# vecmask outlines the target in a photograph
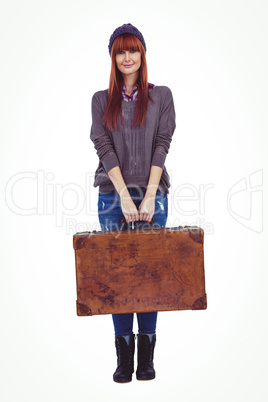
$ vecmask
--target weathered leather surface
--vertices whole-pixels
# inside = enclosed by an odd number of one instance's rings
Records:
[[[207,301],[205,287],[203,241],[204,237],[203,229],[193,226],[174,228],[161,228],[133,229],[125,231],[88,232],[76,233],[73,237],[73,245],[75,252],[76,278],[77,284],[77,315],[81,316],[105,314],[181,310],[198,310],[207,308]]]

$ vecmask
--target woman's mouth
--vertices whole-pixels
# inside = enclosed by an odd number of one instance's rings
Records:
[[[132,65],[124,65],[124,67],[128,68],[132,67]]]

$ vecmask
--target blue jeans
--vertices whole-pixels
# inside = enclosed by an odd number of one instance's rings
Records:
[[[121,203],[119,195],[116,190],[113,190],[105,193],[99,192],[98,205],[98,214],[102,232],[103,231],[110,230],[119,230],[121,226],[121,221],[124,217],[121,207]],[[155,199],[155,211],[153,217],[154,221],[152,225],[165,228],[168,214],[168,201],[167,194],[157,191]],[[133,319],[134,315],[130,313],[130,314],[112,314],[115,333],[116,336],[133,334]],[[147,313],[137,313],[138,327],[139,333],[155,333],[156,329],[157,312],[149,312]],[[146,187],[133,187],[128,189],[131,197],[137,208],[137,210],[145,195]],[[150,227],[149,223],[145,221],[133,221],[134,228]],[[123,230],[131,229],[132,225],[132,222],[128,224],[126,223]]]

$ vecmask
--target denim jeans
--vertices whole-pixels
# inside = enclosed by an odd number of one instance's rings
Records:
[[[119,195],[116,190],[114,190],[107,192],[99,192],[98,205],[98,214],[102,232],[103,231],[110,230],[119,230],[121,226],[121,221],[124,217],[121,207],[121,203]],[[152,225],[165,228],[168,214],[168,201],[167,194],[157,191],[155,199],[155,209],[153,217],[154,221]],[[115,333],[115,336],[133,334],[133,319],[134,315],[130,313],[130,314],[112,314]],[[137,313],[138,329],[140,333],[155,333],[156,329],[157,312],[149,312],[147,313]],[[133,187],[128,189],[131,197],[137,208],[137,210],[145,195],[146,187]],[[141,228],[150,227],[151,224],[145,221],[137,221],[127,224],[127,222],[122,230],[130,230],[134,225],[134,228]]]

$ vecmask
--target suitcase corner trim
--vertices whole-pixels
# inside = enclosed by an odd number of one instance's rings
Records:
[[[91,316],[93,315],[91,309],[84,303],[78,300],[76,300],[77,314],[79,316]]]
[[[207,296],[205,292],[205,295],[195,300],[194,304],[193,302],[192,310],[202,310],[207,309]]]

